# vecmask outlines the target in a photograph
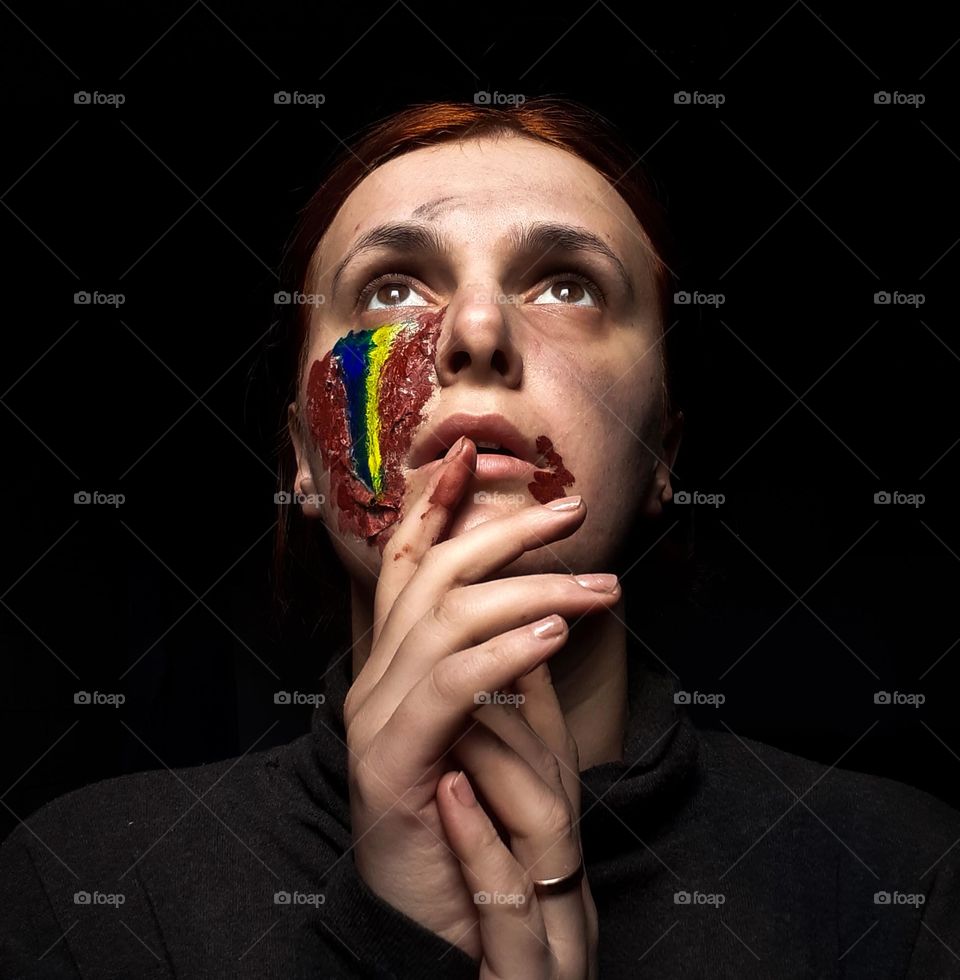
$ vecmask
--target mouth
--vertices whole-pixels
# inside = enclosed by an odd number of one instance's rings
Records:
[[[409,464],[412,469],[432,469],[441,462],[447,451],[464,434],[476,443],[477,449],[476,475],[478,479],[502,479],[511,477],[532,479],[541,462],[532,440],[527,438],[508,420],[500,414],[473,415],[466,413],[455,413],[431,428],[417,440],[411,450]]]

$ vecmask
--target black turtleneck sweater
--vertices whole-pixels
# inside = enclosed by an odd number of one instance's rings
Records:
[[[623,762],[601,764],[583,772],[582,836],[587,872],[600,918],[600,978],[662,977],[803,978],[960,977],[960,814],[930,795],[893,781],[826,767],[731,734],[697,731],[673,698],[673,681],[630,662],[630,717]],[[310,733],[280,748],[179,771],[153,771],[102,781],[49,802],[15,830],[0,849],[0,973],[1,977],[245,978],[390,977],[475,978],[478,964],[377,897],[358,876],[352,858],[341,704],[350,679],[346,661],[328,675],[327,701],[315,712]]]

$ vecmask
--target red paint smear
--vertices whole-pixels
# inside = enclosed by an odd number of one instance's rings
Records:
[[[308,381],[306,415],[311,434],[331,477],[331,492],[338,511],[338,528],[368,541],[380,534],[378,544],[381,554],[390,536],[381,533],[399,520],[404,489],[403,468],[415,432],[422,421],[422,409],[437,386],[435,362],[436,347],[444,312],[422,313],[405,319],[419,324],[418,329],[396,336],[380,380],[381,454],[384,465],[384,490],[379,499],[353,472],[351,453],[352,446],[347,419],[347,400],[338,360],[332,357],[332,351],[313,363]]]
[[[536,446],[538,452],[552,472],[537,471],[534,476],[535,482],[528,485],[528,489],[532,496],[542,505],[567,495],[564,488],[574,483],[575,479],[572,473],[565,468],[562,458],[553,448],[552,441],[547,437],[542,435],[537,437]]]

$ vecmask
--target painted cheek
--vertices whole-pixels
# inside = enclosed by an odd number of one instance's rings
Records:
[[[415,432],[423,420],[423,408],[438,386],[435,358],[444,311],[424,313],[369,330],[352,333],[340,339],[329,353],[312,364],[308,380],[306,414],[311,435],[330,475],[332,500],[338,512],[338,528],[370,542],[400,519],[404,487],[403,468]],[[381,550],[388,536],[380,537]]]
[[[566,495],[565,488],[575,483],[575,477],[564,465],[562,457],[555,450],[552,442],[546,435],[539,435],[536,441],[537,451],[543,461],[544,469],[538,469],[534,476],[534,482],[527,485],[529,492],[542,505]]]

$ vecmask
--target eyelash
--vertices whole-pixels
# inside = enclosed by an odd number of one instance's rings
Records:
[[[413,278],[402,273],[387,273],[379,276],[367,283],[357,294],[355,302],[356,308],[361,309],[369,298],[381,285],[391,282],[402,282],[414,288]],[[564,273],[557,273],[550,277],[551,281],[545,284],[548,286],[556,282],[571,281],[577,281],[587,289],[601,305],[605,303],[605,294],[601,287],[591,278],[582,274],[574,272],[566,272]]]

